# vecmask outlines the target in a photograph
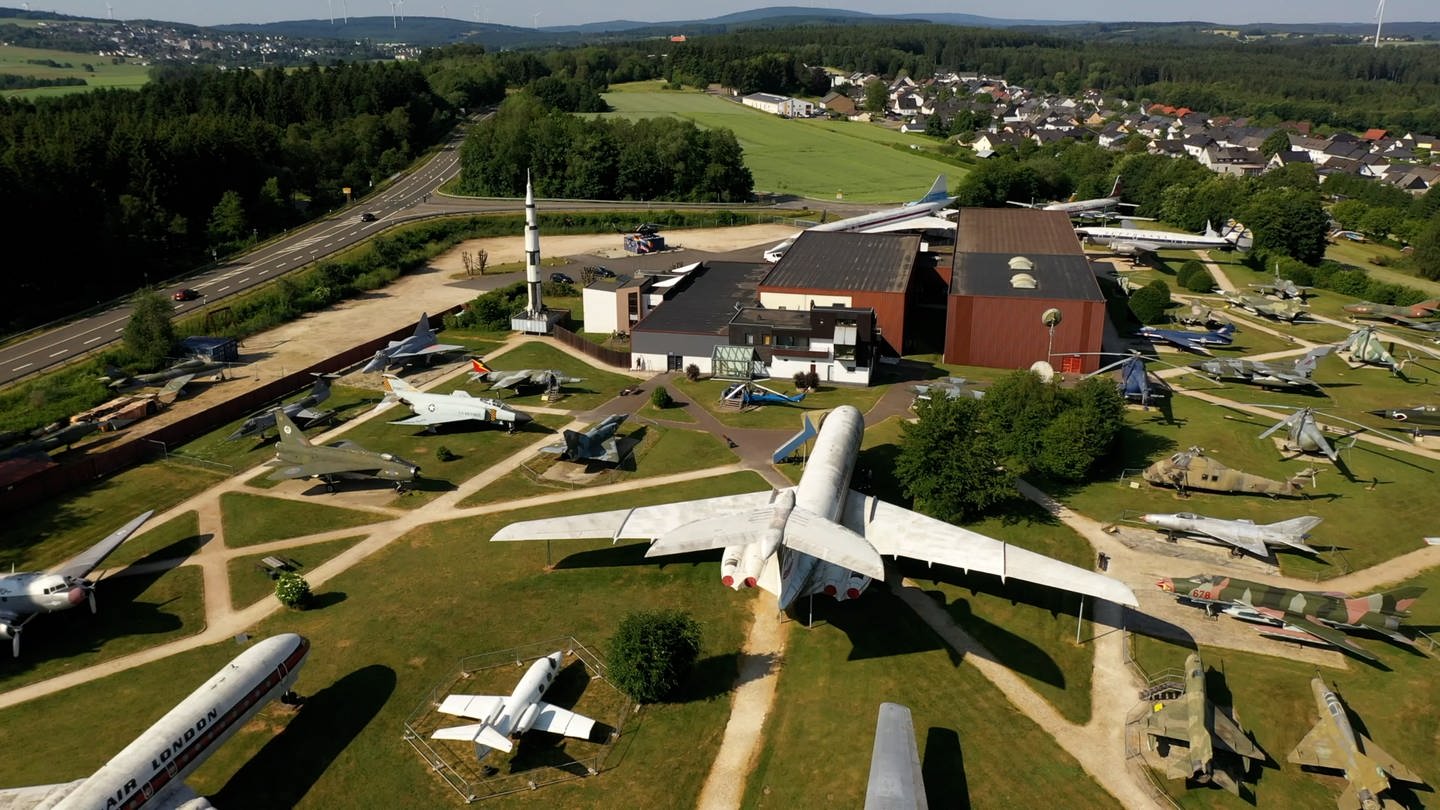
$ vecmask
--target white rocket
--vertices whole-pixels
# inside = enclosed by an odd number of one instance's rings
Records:
[[[509,696],[469,695],[456,694],[447,696],[438,708],[439,712],[481,721],[473,724],[437,729],[431,738],[474,742],[477,759],[483,759],[495,748],[509,753],[514,748],[511,740],[532,729],[582,739],[590,738],[595,721],[584,716],[544,702],[540,699],[552,684],[561,667],[563,652],[557,651],[534,662]]]
[[[533,314],[543,312],[542,287],[540,272],[540,260],[538,218],[531,179],[527,169],[527,180],[525,206],[526,225],[525,230],[526,277],[527,289],[527,312]]]

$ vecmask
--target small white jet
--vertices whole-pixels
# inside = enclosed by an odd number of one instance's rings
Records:
[[[1201,540],[1215,541],[1232,547],[1232,554],[1239,556],[1245,551],[1262,558],[1268,558],[1270,546],[1284,547],[1310,554],[1318,554],[1317,550],[1305,543],[1311,530],[1324,519],[1314,516],[1305,516],[1263,525],[1244,519],[1223,519],[1207,517],[1192,513],[1173,514],[1146,514],[1141,516],[1142,521],[1172,533],[1181,532],[1200,536]]]
[[[494,399],[473,397],[461,390],[446,394],[422,392],[397,376],[386,374],[382,383],[387,393],[375,410],[379,410],[397,401],[409,407],[416,414],[409,418],[389,423],[394,425],[425,426],[432,430],[439,425],[464,421],[475,421],[503,425],[512,433],[520,426],[532,421],[532,417]]]
[[[19,656],[21,631],[26,623],[36,615],[69,609],[88,601],[92,614],[97,610],[93,583],[85,578],[107,557],[153,515],[153,510],[145,512],[71,560],[47,572],[21,572],[0,576],[0,639],[10,639],[14,658]]]
[[[430,327],[427,313],[422,313],[415,330],[411,336],[398,341],[390,341],[386,348],[378,350],[374,356],[363,368],[363,372],[383,371],[392,366],[408,364],[419,360],[430,361],[444,353],[464,350],[464,346],[438,343],[435,333]]]
[[[595,720],[545,702],[541,699],[561,669],[563,652],[557,651],[534,662],[509,696],[470,695],[454,694],[447,696],[438,708],[441,713],[481,721],[477,723],[438,729],[431,735],[432,739],[440,739],[473,742],[477,759],[482,760],[493,750],[513,751],[512,739],[532,730],[588,740],[594,730]]]

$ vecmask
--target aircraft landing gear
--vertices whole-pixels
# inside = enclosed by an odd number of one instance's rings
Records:
[[[297,707],[304,703],[305,698],[292,690],[288,690],[279,697],[279,701],[283,704],[288,706]]]

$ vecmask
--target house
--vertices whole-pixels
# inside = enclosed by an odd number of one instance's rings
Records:
[[[1256,176],[1264,172],[1266,165],[1264,157],[1258,151],[1237,147],[1222,147],[1212,144],[1199,155],[1198,162],[1216,173],[1240,176]]]
[[[1012,133],[1004,132],[986,132],[978,134],[971,146],[978,156],[987,157],[995,153],[999,148],[1007,146],[1016,147],[1023,141],[1021,137]]]
[[[731,348],[750,348],[772,378],[792,377],[799,372],[814,372],[823,381],[869,385],[879,359],[878,346],[879,336],[873,309],[828,305],[805,310],[774,309],[766,307],[742,307],[730,320],[729,344]]]
[[[821,98],[819,106],[825,110],[846,116],[856,115],[857,109],[855,101],[846,94],[833,90]]]
[[[753,93],[742,98],[742,104],[773,114],[785,117],[807,117],[814,114],[814,104],[808,101],[782,96],[764,93]]]

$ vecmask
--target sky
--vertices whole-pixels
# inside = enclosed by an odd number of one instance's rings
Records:
[[[848,9],[873,13],[956,12],[1006,19],[1064,20],[1201,20],[1225,24],[1261,22],[1374,22],[1376,7],[1371,0],[1309,0],[1285,4],[1252,0],[1081,0],[785,0],[716,0],[689,5],[666,0],[610,0],[602,4],[587,0],[536,0],[524,5],[491,0],[404,0],[400,10],[410,16],[442,16],[520,26],[550,26],[619,19],[654,21],[705,18],[754,8],[785,5]],[[205,25],[320,18],[347,13],[353,16],[388,16],[391,11],[390,0],[249,0],[243,4],[210,0],[108,0],[116,18],[147,18]],[[1435,0],[1386,0],[1386,20],[1440,21],[1440,3]],[[75,15],[106,17],[106,0],[31,0],[28,7]],[[2,6],[21,7],[23,0],[0,0]]]

